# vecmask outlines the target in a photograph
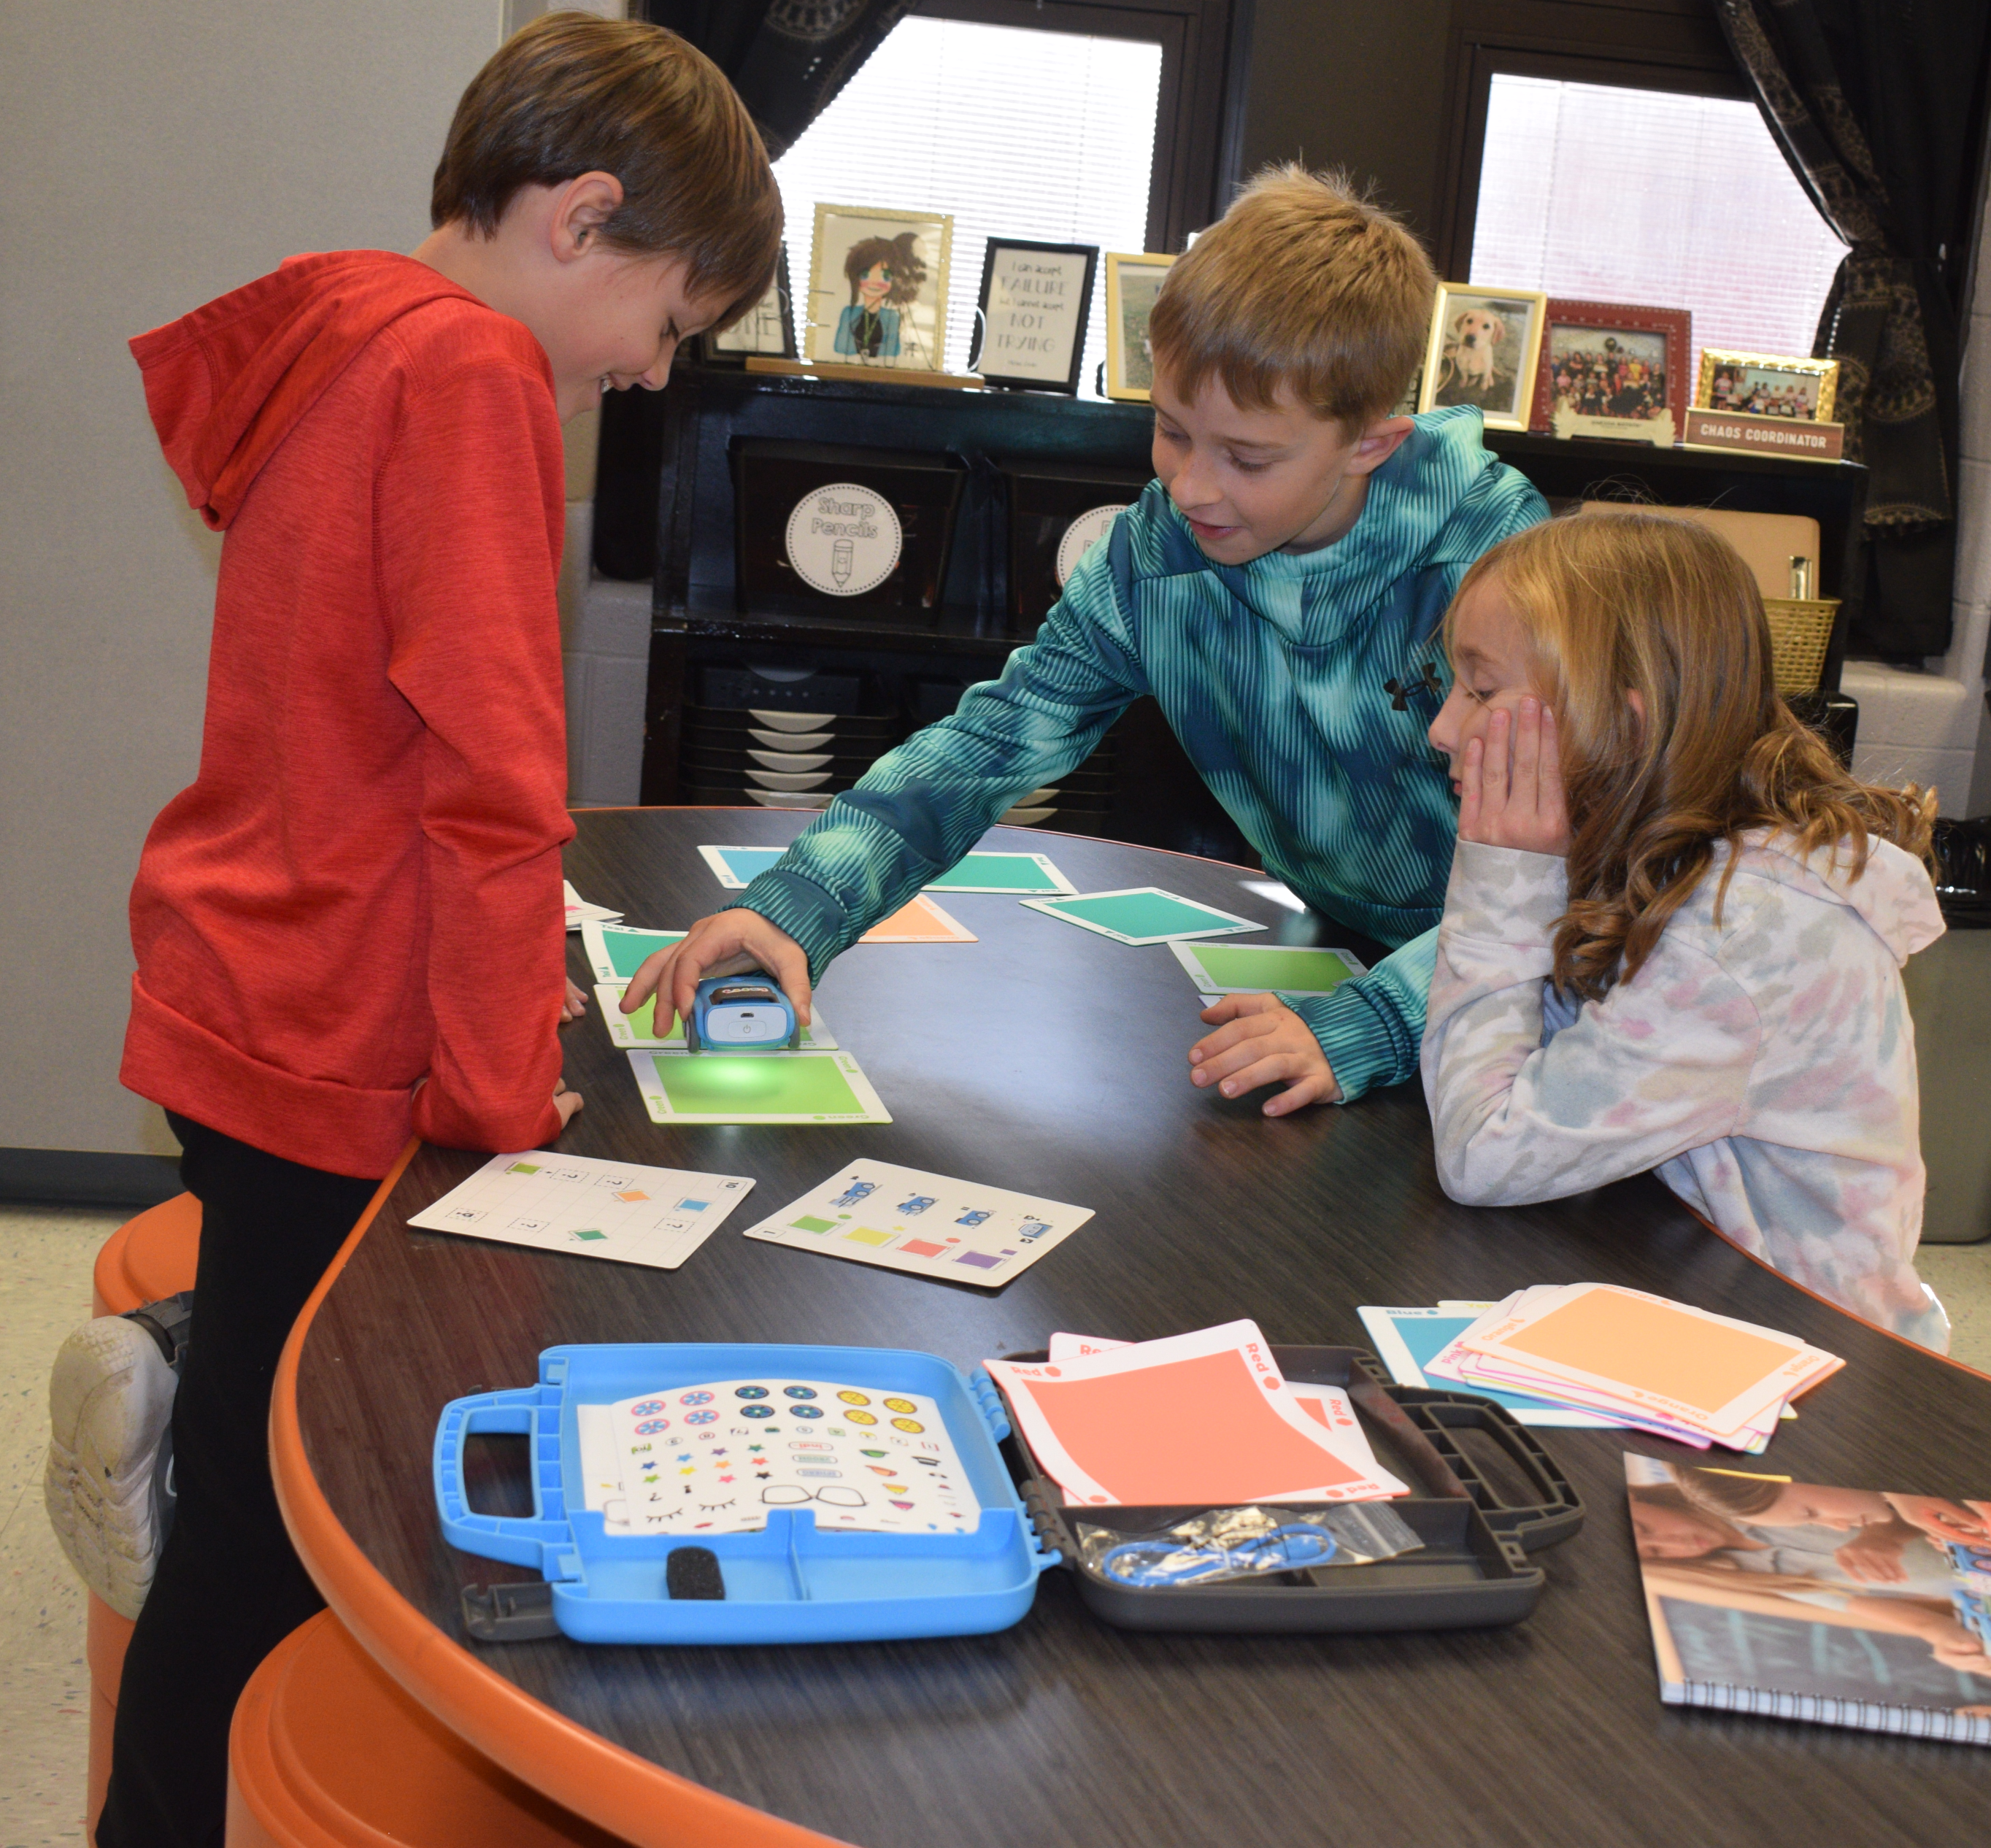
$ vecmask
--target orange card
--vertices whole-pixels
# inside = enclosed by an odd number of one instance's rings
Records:
[[[976,937],[924,893],[864,934],[858,941],[869,944],[975,942]]]

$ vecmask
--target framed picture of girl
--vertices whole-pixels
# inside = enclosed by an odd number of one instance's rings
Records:
[[[889,369],[942,371],[944,330],[953,220],[948,215],[822,204],[817,206],[808,300],[808,357],[813,360]]]

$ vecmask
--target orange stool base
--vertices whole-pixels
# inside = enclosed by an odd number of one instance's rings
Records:
[[[189,1193],[182,1193],[134,1217],[114,1233],[99,1252],[93,1272],[93,1315],[118,1315],[194,1287],[201,1220],[200,1203]],[[134,1626],[92,1594],[87,1596],[87,1657],[91,1676],[86,1812],[90,1840],[101,1809],[110,1771],[112,1735],[124,1656]]]
[[[237,1703],[230,1735],[226,1848],[622,1848],[618,1839],[553,1803],[475,1751],[399,1687],[328,1611],[304,1623],[264,1659]]]
[[[190,1193],[182,1193],[135,1217],[114,1232],[100,1252],[94,1269],[93,1313],[97,1315],[117,1315],[194,1287],[201,1219],[200,1203]]]

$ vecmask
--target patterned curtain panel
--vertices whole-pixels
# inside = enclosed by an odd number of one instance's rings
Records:
[[[1716,0],[1717,15],[1774,135],[1819,210],[1850,247],[1823,309],[1813,352],[1841,361],[1837,414],[1847,424],[1846,454],[1870,469],[1868,596],[1857,645],[1895,659],[1941,655],[1950,643],[1957,467],[1958,289],[1967,268],[1991,44],[1991,0]]]
[[[915,0],[644,0],[642,16],[679,33],[711,57],[733,83],[761,128],[771,158],[778,158],[830,102],[901,18],[911,11]]]

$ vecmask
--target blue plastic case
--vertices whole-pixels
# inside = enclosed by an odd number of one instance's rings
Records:
[[[985,1633],[1013,1625],[1030,1608],[1040,1573],[1060,1561],[1040,1547],[997,1447],[1010,1428],[993,1387],[934,1356],[908,1350],[759,1344],[628,1344],[562,1346],[541,1353],[538,1385],[458,1398],[444,1407],[435,1436],[433,1474],[441,1526],[449,1543],[465,1552],[537,1569],[550,1584],[552,1620],[567,1637],[590,1642],[740,1644],[868,1640]],[[978,1530],[963,1535],[819,1531],[811,1512],[775,1507],[761,1532],[688,1537],[679,1534],[607,1535],[602,1514],[584,1507],[576,1406],[616,1403],[641,1394],[721,1379],[778,1376],[832,1380],[881,1391],[914,1392],[936,1400],[982,1511]],[[524,1434],[530,1438],[535,1515],[529,1520],[471,1512],[464,1485],[464,1441],[473,1433]],[[686,1546],[706,1547],[718,1559],[726,1591],[723,1599],[672,1599],[665,1588],[668,1555]]]

